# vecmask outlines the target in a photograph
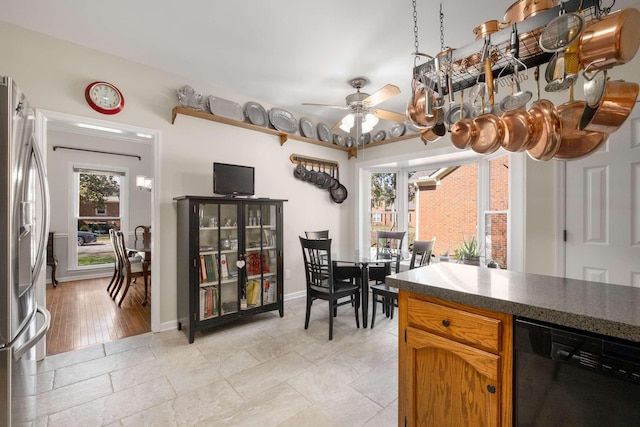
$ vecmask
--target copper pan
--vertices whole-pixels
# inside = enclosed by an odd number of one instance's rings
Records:
[[[473,31],[476,37],[475,39],[478,40],[482,39],[484,36],[492,34],[500,30],[502,26],[498,20],[490,20],[474,28]]]
[[[538,139],[531,142],[527,151],[530,157],[536,160],[541,160],[546,161],[552,159],[559,149],[561,138],[562,127],[560,117],[556,108],[551,101],[544,99],[540,99],[532,104],[531,108],[528,111],[534,121],[534,125],[539,131]]]
[[[577,101],[563,104],[557,107],[558,112],[560,116],[562,131],[560,145],[553,158],[560,160],[565,160],[578,159],[586,156],[597,150],[606,140],[608,135],[604,133],[593,131],[578,130],[578,124],[581,115],[586,105],[586,101]]]
[[[478,136],[475,142],[471,144],[471,148],[475,151],[481,154],[489,154],[494,152],[499,149],[504,138],[504,126],[497,115],[493,114],[484,114],[473,119],[474,122],[478,129]]]
[[[534,121],[530,114],[525,109],[521,108],[508,111],[502,115],[501,120],[504,124],[505,132],[504,138],[501,145],[506,150],[512,152],[519,152],[527,150],[533,141],[537,141],[541,128],[534,126]]]
[[[634,82],[627,82],[620,80],[606,82],[603,98],[599,105],[595,109],[585,104],[578,126],[579,130],[595,131],[609,134],[615,132],[626,120],[630,114],[635,104],[638,97],[640,86]]]
[[[509,25],[518,22],[520,22],[541,12],[550,9],[558,4],[558,0],[519,0],[514,3],[506,10],[503,21],[504,24]]]
[[[634,8],[628,8],[610,14],[600,19],[591,20],[586,24],[579,41],[579,60],[585,70],[592,71],[624,64],[634,57],[640,45],[640,11]]]
[[[439,139],[440,139],[441,136],[436,134],[433,129],[432,127],[431,129],[427,129],[423,130],[420,132],[421,136],[421,140],[423,141],[425,145],[430,142],[433,142]]]
[[[465,118],[454,123],[451,129],[451,141],[456,148],[463,149],[470,148],[474,144],[475,144],[479,136],[479,129],[473,120],[469,118]]]

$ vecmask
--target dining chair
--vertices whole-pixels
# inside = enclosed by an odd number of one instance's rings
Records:
[[[120,307],[130,287],[132,278],[143,277],[144,274],[142,266],[142,260],[138,257],[129,257],[127,252],[124,235],[121,231],[116,231],[116,245],[120,262],[120,272],[117,286],[112,294],[112,299],[115,300],[122,289],[122,294],[118,303],[119,308]],[[124,284],[124,290],[122,288]]]
[[[107,291],[111,293],[113,287],[118,286],[116,285],[119,281],[120,273],[120,262],[119,255],[117,247],[116,231],[113,229],[109,229],[109,235],[110,241],[114,255],[114,270],[112,278],[107,287]]]
[[[413,244],[413,248],[412,253],[409,269],[412,269],[430,264],[431,257],[435,243],[436,238],[435,237],[431,240],[426,241],[420,240],[415,240]]]
[[[372,317],[371,328],[374,327],[377,303],[381,303],[384,314],[388,317],[393,318],[394,307],[397,307],[398,295],[398,290],[385,284],[385,277],[391,273],[392,263],[394,266],[394,273],[400,272],[400,262],[402,258],[402,245],[406,232],[377,231],[376,236],[376,257],[382,259],[394,259],[395,261],[391,263],[386,263],[381,266],[373,265],[369,267],[369,279],[375,280],[375,284],[370,286],[372,294]]]
[[[307,239],[299,236],[302,249],[305,269],[307,297],[305,321],[305,330],[308,329],[312,304],[317,299],[328,301],[329,308],[329,340],[333,340],[333,320],[337,313],[337,308],[342,305],[350,304],[355,299],[354,309],[357,329],[359,326],[358,312],[360,304],[360,286],[348,282],[336,280],[334,276],[333,265],[331,258],[331,239]]]
[[[360,267],[351,264],[347,265],[333,261],[333,267],[334,279],[342,281],[347,281],[351,283],[360,285],[362,275],[362,271]],[[306,239],[325,239],[329,238],[329,230],[321,230],[319,231],[305,231]]]

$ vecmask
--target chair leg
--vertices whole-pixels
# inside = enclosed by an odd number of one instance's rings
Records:
[[[376,289],[372,289],[372,314],[371,325],[371,329],[373,329],[375,322],[375,318],[377,306],[377,301],[378,303]]]
[[[126,279],[126,285],[123,291],[122,295],[118,304],[119,307],[121,307],[121,305],[127,293],[131,283],[131,274],[127,274]]]
[[[333,336],[333,322],[334,316],[333,314],[337,308],[338,307],[334,307],[334,301],[330,301],[329,304],[329,340],[332,340]]]
[[[360,328],[359,323],[359,318],[358,314],[360,303],[360,294],[358,293],[356,294],[355,295],[355,315],[357,328]]]
[[[110,295],[113,300],[115,300],[116,295],[118,294],[122,286],[123,280],[124,280],[124,276],[119,272],[116,282],[113,287],[111,291]]]
[[[109,292],[114,284],[116,280],[117,274],[118,276],[118,272],[117,268],[114,267],[114,272],[111,280],[107,288],[107,292]]]
[[[308,329],[310,317],[310,312],[312,303],[312,299],[309,297],[307,297],[306,309],[305,324],[305,330]]]

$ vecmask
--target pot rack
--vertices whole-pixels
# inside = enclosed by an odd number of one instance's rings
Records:
[[[314,167],[327,167],[331,170],[339,170],[339,163],[334,161],[295,154],[291,154],[290,157],[291,162],[295,164],[299,164],[308,165]]]
[[[490,56],[492,63],[492,72],[494,80],[501,79],[514,74],[513,61],[509,55],[510,45],[510,38],[513,31],[517,32],[519,39],[519,59],[528,69],[548,62],[552,54],[541,50],[539,46],[539,38],[547,24],[559,15],[562,6],[558,5],[524,20],[510,25],[488,36],[491,51]],[[480,61],[485,43],[485,37],[456,49],[451,50],[440,58],[440,69],[436,69],[435,61],[432,59],[414,67],[414,72],[425,86],[446,95],[449,93],[445,70],[449,70],[453,93],[459,92],[475,85],[479,75],[484,74],[484,64]],[[570,0],[562,4],[566,12],[576,12],[580,9],[586,22],[595,19],[599,0]]]

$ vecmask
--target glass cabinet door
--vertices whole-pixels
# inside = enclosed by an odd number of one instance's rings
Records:
[[[276,206],[268,204],[256,204],[248,203],[244,212],[245,234],[245,261],[246,281],[243,288],[244,292],[242,308],[249,309],[277,302],[277,235]]]
[[[199,261],[200,284],[199,297],[200,321],[215,317],[237,312],[239,308],[238,281],[238,271],[237,262],[240,258],[238,252],[238,205],[234,204],[214,203],[199,204]]]

